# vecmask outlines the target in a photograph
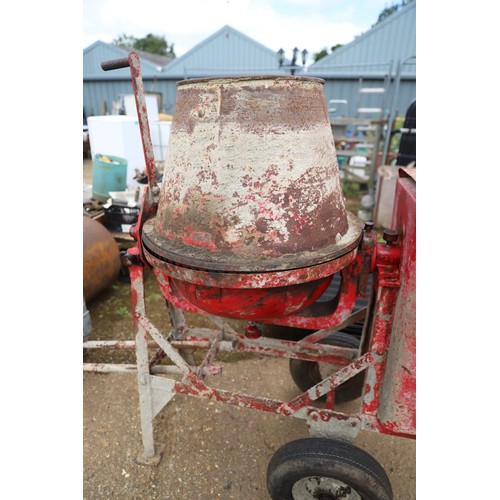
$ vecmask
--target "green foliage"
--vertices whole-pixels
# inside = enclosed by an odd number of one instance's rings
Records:
[[[413,1],[414,0],[402,0],[398,3],[393,3],[393,4],[389,6],[384,8],[379,15],[379,16],[376,22],[372,27],[376,26],[377,25],[395,12],[396,12],[406,5]]]
[[[153,292],[148,295],[147,300],[151,302],[156,302],[161,301],[163,300],[163,296],[160,294],[156,292]]]
[[[321,59],[327,56],[328,54],[328,50],[325,48],[320,51],[316,53],[313,54],[314,63]]]
[[[113,40],[113,44],[126,49],[131,50],[134,48],[134,44],[136,39],[135,37],[124,34],[122,34],[117,38]]]
[[[391,138],[389,147],[389,151],[394,152],[398,152],[401,139],[401,138],[400,134],[394,134]],[[393,126],[393,130],[397,130],[403,127],[405,119],[405,116],[399,116],[395,118]]]
[[[140,38],[124,34],[121,35],[112,42],[113,44],[128,50],[139,50],[164,56],[176,57],[174,51],[174,44],[169,44],[166,40],[164,36],[160,36],[149,33],[146,37]]]
[[[325,48],[318,52],[314,54],[313,53],[314,62],[316,62],[329,54],[328,50],[325,46]],[[337,44],[331,47],[331,52],[329,53],[332,53],[337,49],[343,46],[341,45],[343,44]]]
[[[359,184],[350,182],[344,179],[341,179],[342,189],[344,194],[346,198],[356,198],[360,196],[361,195],[360,193]]]
[[[123,316],[127,315],[128,311],[128,308],[124,306],[121,306],[117,308],[116,313],[121,316]]]
[[[399,4],[396,2],[389,6],[384,8],[379,15],[376,23],[372,25],[372,28],[377,25],[395,12],[399,10],[404,6],[414,1],[415,0],[400,0]],[[339,48],[342,47],[342,44],[337,44],[330,47],[330,53],[326,47],[320,51],[313,54],[314,63],[325,57]]]

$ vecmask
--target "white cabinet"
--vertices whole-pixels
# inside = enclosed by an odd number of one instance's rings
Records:
[[[89,116],[87,120],[91,155],[93,159],[97,154],[118,156],[127,160],[127,189],[133,189],[139,185],[134,178],[136,168],[142,172],[146,169],[141,135],[137,117],[124,115]],[[150,130],[155,162],[163,162],[165,158],[171,122],[156,121],[150,123]]]

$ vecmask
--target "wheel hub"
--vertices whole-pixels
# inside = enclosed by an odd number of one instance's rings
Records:
[[[294,500],[362,500],[361,496],[350,486],[337,479],[327,477],[312,476],[301,479],[294,484],[292,490],[292,495]]]

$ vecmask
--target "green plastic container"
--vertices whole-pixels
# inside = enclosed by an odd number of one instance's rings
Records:
[[[126,191],[127,173],[127,160],[116,156],[96,154],[94,158],[93,165],[93,176],[92,193],[95,200],[105,203],[110,197],[110,192],[121,191]],[[111,162],[103,161],[103,157],[111,160]]]

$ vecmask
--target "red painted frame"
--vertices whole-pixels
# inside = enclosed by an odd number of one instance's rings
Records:
[[[416,242],[415,221],[415,176],[403,170],[396,191],[393,225],[399,232],[399,241],[393,242],[391,237],[381,244],[370,229],[366,227],[355,256],[350,252],[349,259],[341,268],[342,284],[337,296],[325,311],[313,304],[301,312],[286,316],[266,319],[266,323],[311,329],[320,331],[298,342],[261,338],[248,338],[225,327],[224,334],[232,340],[232,348],[237,351],[247,351],[276,356],[320,361],[343,365],[341,369],[290,401],[286,402],[211,388],[203,380],[203,375],[213,369],[212,365],[222,341],[223,331],[216,332],[209,339],[209,347],[200,367],[192,367],[185,363],[178,350],[198,342],[206,342],[207,338],[190,334],[195,331],[183,326],[174,332],[175,347],[159,333],[145,313],[143,272],[146,265],[155,272],[160,290],[170,305],[169,310],[171,314],[177,310],[204,313],[172,291],[164,271],[165,264],[151,266],[141,240],[141,232],[144,222],[156,213],[158,198],[158,189],[152,157],[151,144],[138,57],[132,52],[127,61],[118,61],[130,66],[132,75],[147,167],[149,184],[145,191],[138,223],[130,232],[138,243],[124,255],[123,261],[130,267],[132,297],[136,335],[143,330],[160,345],[160,349],[150,360],[150,369],[167,355],[187,378],[184,382],[175,381],[172,390],[176,393],[211,399],[230,404],[287,415],[305,414],[308,420],[326,422],[332,420],[383,433],[411,437],[416,436],[415,419],[416,358],[415,327],[415,246]],[[365,296],[365,288],[370,271],[375,278],[366,320],[364,343],[358,356],[354,360],[352,350],[319,344],[320,340],[352,318],[352,313],[356,298]],[[360,414],[348,415],[334,411],[333,394],[336,387],[366,369],[362,408]],[[322,395],[329,395],[325,410],[311,405]],[[280,279],[279,273],[266,275],[267,280]],[[400,366],[403,357],[405,366]],[[391,345],[399,348],[391,350]]]

